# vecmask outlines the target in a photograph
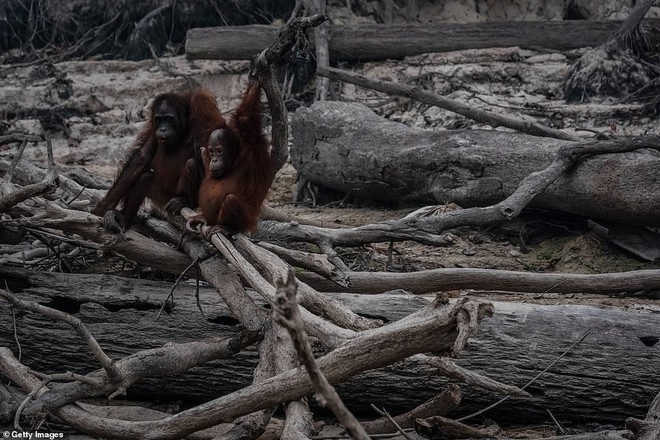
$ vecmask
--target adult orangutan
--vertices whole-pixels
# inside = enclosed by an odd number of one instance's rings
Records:
[[[199,157],[198,146],[206,145],[211,132],[216,128],[225,126],[225,122],[218,108],[214,96],[207,92],[199,89],[180,93],[169,93],[158,95],[151,104],[149,121],[137,137],[136,145],[119,171],[114,183],[104,198],[92,212],[97,215],[103,215],[105,229],[115,232],[120,232],[131,226],[145,197],[149,197],[156,205],[163,207],[170,212],[177,213],[185,206],[196,208],[198,204],[198,192],[203,176],[203,166]]]
[[[191,220],[190,226],[203,220],[212,227],[208,235],[218,232],[227,233],[254,231],[257,226],[261,206],[273,181],[274,173],[268,139],[263,132],[261,120],[262,105],[260,99],[260,84],[252,77],[241,103],[227,125],[212,132],[207,148],[202,148],[205,176],[199,191],[199,214]]]

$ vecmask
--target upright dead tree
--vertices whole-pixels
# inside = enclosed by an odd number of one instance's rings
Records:
[[[643,32],[639,27],[640,22],[654,3],[654,0],[640,0],[617,31],[603,44],[594,49],[588,51],[569,69],[564,84],[564,95],[567,102],[582,102],[592,96],[620,96],[634,92],[648,83],[655,75],[651,67],[643,62],[647,43]]]
[[[324,23],[314,29],[315,35],[315,44],[316,60],[317,66],[329,68],[329,41],[330,37],[329,32],[329,23]],[[325,16],[326,12],[326,0],[304,0],[303,2],[306,12],[310,15],[320,14]],[[316,84],[315,100],[326,100],[329,89],[329,78],[317,77]]]

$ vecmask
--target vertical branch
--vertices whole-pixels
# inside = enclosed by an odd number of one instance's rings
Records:
[[[297,286],[293,272],[289,270],[286,285],[281,279],[278,283],[276,298],[277,308],[273,310],[274,319],[288,330],[299,358],[309,374],[310,380],[317,394],[317,398],[322,406],[328,406],[353,439],[360,440],[370,440],[369,436],[354,416],[346,407],[341,400],[333,386],[329,382],[318,366],[313,356],[311,346],[296,302]]]
[[[394,0],[383,0],[384,4],[384,9],[383,20],[385,24],[390,25],[393,23],[393,18]]]
[[[287,20],[287,24],[288,24],[294,19],[297,17],[301,10],[303,5],[303,0],[296,0],[296,2],[293,9],[291,14],[289,20]]]
[[[315,29],[315,52],[317,68],[320,67],[325,68],[329,67],[329,28],[328,23],[323,23]],[[315,101],[322,101],[326,100],[329,88],[329,79],[324,77],[319,77],[317,74],[316,81]],[[306,10],[309,15],[318,14],[325,15],[326,11],[326,0],[305,0],[304,5]],[[350,21],[350,0],[347,0],[347,5],[349,12],[349,23]]]
[[[28,142],[28,138],[24,138],[11,164],[3,178],[2,184],[10,184],[14,174],[19,161],[21,159]]]
[[[50,132],[46,131],[44,135],[47,143],[47,157],[48,173],[47,171],[48,180],[57,183],[57,179],[58,177],[56,165],[54,159],[52,141],[50,136]]]
[[[45,135],[47,143],[48,171],[42,182],[21,187],[15,188],[10,184],[11,174],[7,179],[7,175],[0,183],[0,212],[5,212],[17,204],[30,198],[54,191],[57,187],[59,183],[59,177],[56,166],[54,161],[52,143],[47,131]],[[17,163],[24,148],[23,144],[14,162]]]
[[[318,26],[328,19],[323,15],[316,15],[309,17],[292,19],[284,28],[274,43],[255,57],[253,73],[259,80],[267,98],[272,120],[272,139],[273,175],[284,165],[288,154],[288,129],[287,112],[278,86],[272,68],[273,63],[293,47],[297,42],[305,37],[305,33],[308,28]]]
[[[406,9],[406,22],[409,23],[415,22],[417,18],[418,12],[418,8],[416,0],[408,0],[407,6]]]
[[[329,31],[329,25],[327,22],[322,24],[315,29],[315,43],[317,67],[329,67],[330,63],[329,50],[329,42],[330,38]],[[330,80],[326,77],[316,77],[316,86],[315,101],[325,101],[328,95]],[[326,0],[314,0],[316,12],[314,13],[325,15],[326,11]],[[350,21],[350,0],[347,0],[347,4],[349,9],[349,23]]]

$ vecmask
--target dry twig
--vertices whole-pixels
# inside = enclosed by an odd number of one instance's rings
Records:
[[[42,182],[22,187],[14,188],[11,192],[7,190],[12,187],[9,181],[2,181],[2,187],[0,197],[0,212],[6,212],[14,206],[28,199],[47,193],[54,191],[57,187],[59,178],[53,157],[52,144],[50,137],[46,133],[48,165],[48,170],[46,176]],[[19,159],[21,159],[19,154],[12,165],[12,175]]]
[[[426,418],[439,415],[445,415],[458,406],[461,400],[462,394],[458,385],[451,384],[439,394],[413,409],[403,414],[393,417],[393,420],[402,428],[412,428],[416,418]],[[388,417],[382,417],[381,418],[362,423],[366,431],[371,434],[379,434],[392,432],[392,423]]]
[[[380,415],[386,418],[390,424],[392,424],[395,429],[401,434],[401,436],[408,440],[413,440],[403,429],[389,413],[384,409],[380,409],[371,403],[371,407]]]
[[[173,308],[173,301],[174,291],[181,281],[186,275],[190,269],[199,264],[199,258],[195,258],[190,264],[179,276],[173,285],[168,295],[164,301],[155,319],[155,321],[159,319],[168,301],[171,301],[171,308]],[[199,307],[199,291],[197,291],[197,303]],[[204,316],[203,312],[200,307],[201,315]]]
[[[448,378],[456,380],[485,389],[512,396],[525,397],[532,397],[529,393],[518,387],[501,383],[478,373],[466,369],[456,364],[447,358],[434,357],[421,354],[410,358],[409,361],[428,365],[437,369],[437,373]]]
[[[295,45],[300,40],[306,38],[305,30],[318,26],[328,19],[323,15],[316,15],[308,17],[292,19],[281,32],[277,41],[258,55],[255,59],[255,73],[266,95],[272,119],[272,141],[273,175],[282,167],[288,156],[288,126],[287,113],[276,78],[272,71],[273,64]]]

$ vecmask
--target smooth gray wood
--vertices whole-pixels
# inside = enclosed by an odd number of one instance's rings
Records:
[[[619,423],[629,416],[643,417],[660,386],[657,368],[660,363],[660,345],[648,347],[638,339],[644,336],[660,337],[660,315],[657,311],[569,305],[556,306],[497,302],[495,317],[482,321],[477,334],[457,363],[510,384],[522,386],[588,330],[592,329],[591,335],[528,389],[534,395],[533,399],[511,399],[486,415],[501,423],[527,421],[548,421],[547,408],[562,421],[594,421]],[[32,300],[73,313],[86,324],[109,355],[115,358],[173,341],[180,342],[237,331],[236,322],[211,289],[202,288],[201,298],[207,319],[202,318],[195,304],[193,286],[185,285],[175,292],[175,310],[155,321],[157,311],[170,289],[170,283],[128,279],[111,276],[41,273],[0,267],[0,276],[19,297]],[[364,373],[336,387],[350,409],[362,416],[375,416],[369,407],[372,402],[394,413],[407,411],[440,392],[447,381],[434,376],[432,369],[423,366],[397,364],[385,369]],[[187,403],[208,400],[250,384],[257,354],[251,348],[231,359],[211,363],[177,376],[140,381],[129,390],[129,396],[143,399],[180,399]],[[29,313],[18,312],[16,321],[23,362],[37,371],[86,373],[99,368],[69,326]],[[361,315],[393,321],[423,307],[428,301],[418,296],[395,292],[381,295],[330,294]],[[500,396],[463,386],[464,396],[458,414],[472,412],[498,400]],[[0,344],[17,352],[11,311],[7,303],[0,302]]]
[[[475,23],[447,23],[390,25],[370,24],[349,27],[339,26],[330,27],[329,51],[331,60],[360,61],[394,59],[425,53],[494,47],[540,47],[559,50],[565,50],[598,45],[605,41],[609,35],[617,29],[621,21],[597,21],[570,20],[566,21],[495,21]],[[186,57],[190,59],[236,59],[249,60],[274,41],[280,29],[266,25],[248,25],[206,28],[194,28],[188,31],[185,46]],[[657,27],[660,23],[659,19],[647,19],[648,26]]]
[[[32,300],[73,314],[84,322],[107,353],[113,358],[123,357],[142,349],[159,347],[168,342],[188,342],[215,335],[220,336],[232,334],[239,330],[239,323],[220,300],[214,289],[204,286],[200,292],[200,300],[206,319],[200,313],[196,305],[194,285],[186,283],[177,287],[174,294],[174,311],[165,311],[157,322],[156,316],[171,288],[173,283],[131,279],[107,275],[61,274],[30,271],[0,267],[1,283],[7,282],[9,289],[24,299]],[[100,367],[74,332],[67,325],[29,313],[17,312],[17,327],[24,362],[36,371],[59,372],[68,370],[85,374]],[[204,400],[242,387],[250,383],[257,356],[252,346],[235,359],[218,361],[167,381],[148,379],[139,382],[129,389],[129,396],[144,396],[151,398]],[[9,347],[17,353],[10,310],[7,303],[0,302],[0,344]],[[222,371],[230,367],[233,374],[213,373],[216,369]]]
[[[432,292],[466,289],[486,291],[498,291],[532,293],[592,293],[605,295],[614,293],[627,292],[631,293],[648,292],[648,297],[657,298],[657,291],[660,287],[660,270],[655,269],[610,273],[582,274],[551,272],[531,272],[470,268],[441,268],[410,272],[350,272],[345,274],[345,287],[314,272],[302,272],[296,275],[299,279],[317,290],[325,292],[348,292],[369,294],[380,293],[403,286],[409,291],[416,294],[428,294]]]
[[[361,198],[427,204],[454,202],[464,207],[485,206],[498,202],[512,193],[525,176],[549,166],[558,150],[569,141],[499,131],[477,130],[434,131],[413,128],[381,117],[362,104],[325,101],[295,111],[292,122],[291,162],[302,177],[316,184]],[[660,161],[656,152],[640,151],[626,154],[597,156],[583,161],[568,175],[553,184],[533,201],[534,206],[560,210],[580,215],[614,221],[652,225],[660,225],[660,181],[657,177]]]

